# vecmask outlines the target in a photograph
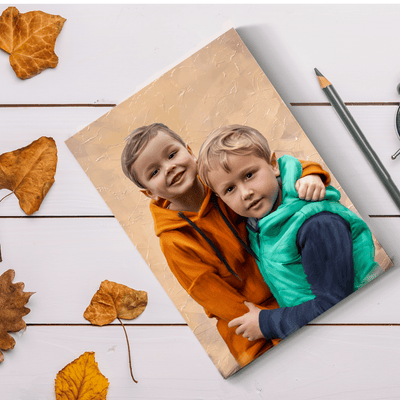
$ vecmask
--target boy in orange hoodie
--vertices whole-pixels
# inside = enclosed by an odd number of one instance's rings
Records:
[[[136,184],[146,196],[151,198],[150,208],[154,221],[156,234],[159,238],[161,247],[170,269],[181,285],[193,299],[203,307],[208,317],[217,319],[217,328],[232,354],[242,367],[276,344],[275,340],[259,339],[255,341],[250,341],[235,333],[235,328],[228,328],[229,321],[246,313],[245,301],[258,305],[261,309],[270,309],[279,307],[260,273],[252,251],[247,244],[247,233],[244,219],[232,211],[203,184],[198,176],[196,159],[192,151],[184,142],[181,137],[164,125],[156,123],[151,125],[138,128],[129,136],[121,157],[122,168],[126,176]],[[328,173],[323,170],[319,164],[311,162],[302,162],[303,174],[295,185],[300,197],[309,200],[322,200],[325,194],[325,185],[329,184],[330,178]]]

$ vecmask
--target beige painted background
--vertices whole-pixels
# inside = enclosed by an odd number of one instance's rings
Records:
[[[208,133],[216,127],[234,123],[248,125],[257,129],[267,137],[271,148],[277,155],[290,154],[297,158],[316,161],[329,170],[313,146],[234,29],[230,30],[188,58],[66,141],[68,146],[109,207],[178,309],[222,375],[226,378],[240,368],[215,329],[215,321],[206,317],[202,308],[194,302],[180,286],[169,270],[154,233],[152,218],[148,209],[149,201],[123,174],[120,165],[120,157],[124,144],[124,139],[137,127],[155,122],[162,122],[182,136],[196,154]],[[379,244],[375,240],[377,251],[376,259],[384,271],[393,264]],[[343,204],[357,212],[337,181],[331,174],[333,185],[341,191]]]

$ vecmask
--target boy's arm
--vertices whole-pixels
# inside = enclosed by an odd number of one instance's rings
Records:
[[[324,199],[326,193],[326,189],[319,175],[311,174],[313,175],[308,175],[304,177],[297,180],[295,184],[295,188],[298,194],[299,199],[302,199],[308,201],[320,201]]]
[[[321,179],[325,186],[329,185],[331,181],[330,174],[322,168],[320,164],[313,161],[307,161],[299,160],[301,163],[303,170],[301,177],[302,178],[309,175],[315,175],[313,174],[319,175]]]
[[[224,280],[216,271],[215,267],[208,264],[199,258],[197,254],[188,247],[184,248],[170,243],[168,246],[163,246],[162,249],[170,269],[181,285],[193,299],[203,307],[210,316],[229,321],[247,312],[247,308],[243,303],[248,300],[226,281],[229,279],[239,279],[232,276]],[[273,307],[261,307],[267,309]]]
[[[301,177],[296,181],[295,188],[298,194],[299,198],[309,201],[319,201],[324,199],[326,193],[325,188],[330,182],[330,177],[329,173],[323,170],[320,164],[314,162],[308,161],[300,161],[303,169]]]
[[[261,309],[257,307],[252,303],[246,301],[245,304],[249,310],[249,312],[229,322],[228,327],[238,327],[235,331],[237,335],[242,335],[250,341],[256,340],[264,337],[261,330],[259,321],[259,317]]]
[[[260,330],[265,338],[284,338],[303,326],[346,297],[353,292],[354,278],[352,243],[351,234],[347,224],[341,217],[335,214],[322,212],[308,219],[299,230],[297,240],[304,270],[313,293],[316,297],[314,299],[293,307],[285,307],[274,310],[264,310],[258,311]],[[254,307],[245,315],[234,321],[232,325],[239,326],[236,332],[249,336],[251,331],[255,332],[254,315]]]
[[[321,212],[308,219],[299,230],[297,237],[297,242],[301,256],[302,264],[312,292],[317,297],[298,306],[282,308],[276,311],[261,311],[259,321],[264,337],[285,337],[309,322],[353,292],[354,280],[353,251],[351,234],[350,229],[346,221],[338,215],[326,212]]]
[[[205,263],[197,257],[195,253],[189,254],[187,248],[183,249],[178,246],[169,244],[168,246],[163,246],[163,251],[168,263],[169,267],[181,285],[196,302],[205,308],[206,313],[210,318],[217,317],[217,327],[220,334],[232,354],[242,367],[270,348],[277,342],[262,338],[254,342],[250,342],[245,338],[235,334],[235,329],[228,327],[228,322],[232,319],[237,317],[247,312],[247,308],[244,304],[246,298],[242,295],[217,274],[214,267]],[[265,301],[263,309],[271,309],[278,306],[272,295],[267,306]]]

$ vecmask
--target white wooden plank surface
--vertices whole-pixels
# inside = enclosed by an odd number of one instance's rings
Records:
[[[35,292],[28,303],[32,311],[23,319],[28,323],[89,323],[83,317],[83,313],[103,280],[108,280],[126,285],[134,289],[148,291],[148,305],[144,313],[135,320],[126,323],[148,324],[185,323],[183,319],[147,265],[137,251],[115,218],[63,219],[4,219],[0,220],[0,238],[3,261],[0,265],[1,274],[8,269],[13,269],[17,272],[14,282],[25,282],[25,291]]]
[[[400,8],[399,4],[373,5],[273,5],[211,4],[197,5],[179,4],[123,5],[95,4],[90,5],[46,4],[42,5],[20,4],[17,8],[22,12],[40,9],[48,13],[61,15],[67,20],[56,42],[56,52],[60,60],[56,70],[48,70],[33,79],[23,82],[18,80],[8,63],[7,53],[1,54],[0,61],[0,103],[119,103],[169,69],[217,36],[227,23],[233,24],[267,75],[286,102],[326,101],[315,80],[314,67],[319,68],[333,83],[341,86],[341,95],[347,101],[399,101],[396,89],[399,79],[396,29]],[[16,4],[4,4],[3,9],[10,5]]]
[[[58,152],[58,159],[55,182],[46,197],[40,209],[34,215],[113,215],[90,181],[64,142],[76,133],[107,112],[110,108],[75,107],[71,108],[54,108],[40,107],[38,108],[0,108],[0,153],[12,151],[27,145],[42,136],[53,137],[56,143]],[[11,196],[0,203],[0,215],[25,215],[18,205],[18,201],[15,196]],[[5,189],[0,191],[0,197],[5,196],[9,191]]]
[[[140,382],[136,384],[130,379],[125,337],[121,327],[107,327],[28,327],[24,333],[16,335],[16,347],[5,354],[5,360],[0,367],[0,378],[2,399],[37,400],[54,398],[54,380],[58,371],[87,351],[93,351],[100,370],[110,382],[107,400],[120,399],[150,399],[167,400],[212,399],[247,400],[270,399],[291,400],[322,399],[369,400],[395,398],[399,392],[398,371],[400,352],[400,327],[307,327],[289,337],[277,347],[231,377],[224,381],[188,327],[172,327],[168,329],[156,327],[127,327],[131,350],[134,376]]]
[[[26,331],[15,334],[17,342],[15,349],[6,353],[4,363],[0,364],[0,399],[54,399],[54,378],[60,369],[86,351],[94,351],[101,370],[111,383],[107,399],[321,399],[398,399],[400,391],[398,380],[399,338],[399,248],[398,243],[400,218],[369,218],[369,215],[400,214],[343,126],[329,107],[292,106],[291,110],[378,239],[395,263],[395,267],[315,320],[312,324],[370,324],[366,325],[308,326],[297,332],[271,351],[227,380],[223,379],[190,330],[181,324],[182,319],[114,218],[7,218],[25,216],[12,195],[0,204],[0,240],[3,259],[0,270],[16,269],[16,281],[25,281],[27,291],[37,291],[28,304],[32,312],[24,318],[29,325]],[[399,102],[396,86],[400,81],[397,30],[400,5],[116,5],[24,5],[16,6],[22,12],[38,9],[68,18],[55,46],[60,62],[56,70],[48,70],[30,80],[20,81],[9,66],[7,53],[0,53],[0,154],[26,145],[43,135],[54,137],[60,153],[56,181],[36,216],[111,216],[110,211],[65,145],[65,140],[106,112],[110,108],[2,108],[1,104],[117,104],[223,32],[225,26],[234,26],[286,103],[327,102],[312,71],[315,66],[334,84],[344,101],[367,102]],[[61,326],[39,326],[34,324],[85,324],[82,313],[103,279],[114,280],[149,292],[149,305],[145,312],[128,327],[137,386],[129,378],[125,339],[121,327]],[[393,161],[389,158],[400,146],[394,132],[395,106],[365,107],[351,107],[351,112],[399,187],[399,160]]]

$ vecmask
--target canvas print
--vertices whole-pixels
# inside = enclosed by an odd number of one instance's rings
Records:
[[[362,287],[392,265],[390,260],[299,125],[234,29],[231,29],[139,91],[66,141],[68,146],[84,170],[178,309],[224,378],[245,366],[348,295]]]

